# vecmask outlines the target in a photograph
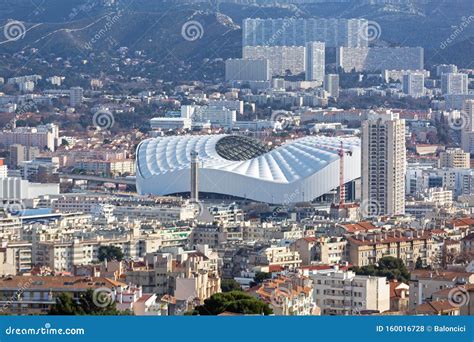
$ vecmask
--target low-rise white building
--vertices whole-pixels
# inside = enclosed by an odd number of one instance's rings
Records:
[[[328,270],[304,270],[313,281],[314,290],[313,294],[316,305],[320,308],[322,315],[355,315],[367,313],[381,313],[390,310],[390,287],[385,277],[378,277],[357,275],[351,271],[343,271],[336,268]]]

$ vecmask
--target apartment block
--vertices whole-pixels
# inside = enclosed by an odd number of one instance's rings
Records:
[[[426,231],[417,231],[409,230],[403,231],[396,230],[387,232],[366,234],[361,233],[347,237],[348,242],[347,246],[349,262],[356,266],[363,266],[372,265],[376,263],[383,257],[389,256],[401,259],[408,268],[414,267],[418,258],[422,260],[424,265],[431,265],[434,261],[435,252],[434,243],[431,234]]]
[[[316,304],[320,309],[322,315],[357,315],[373,313],[382,313],[390,310],[390,287],[385,277],[378,277],[357,275],[351,271],[344,271],[336,269],[330,270],[310,271],[309,276],[313,281],[314,292],[313,293]]]

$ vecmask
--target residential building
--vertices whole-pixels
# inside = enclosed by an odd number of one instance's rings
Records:
[[[245,46],[243,49],[243,58],[252,60],[259,59],[264,59],[269,61],[269,67],[271,76],[284,76],[288,74],[297,75],[305,72],[305,56],[306,50],[305,46]]]
[[[144,290],[158,295],[171,294],[177,299],[175,300],[199,304],[214,294],[220,292],[220,278],[218,270],[219,258],[216,252],[210,249],[205,245],[198,245],[196,251],[188,251],[178,250],[174,253],[160,253],[148,254],[145,258],[146,267],[140,266],[134,267],[126,273],[127,282],[131,282],[143,286]]]
[[[33,160],[40,155],[40,150],[38,147],[30,146],[25,146],[18,144],[10,145],[10,156],[9,165],[15,167],[19,166],[22,162],[27,161]]]
[[[470,154],[474,154],[474,100],[466,100],[463,106],[463,110],[460,114],[464,117],[460,119],[463,125],[461,133],[461,146],[463,151]]]
[[[270,68],[270,63],[268,59],[258,59],[247,58],[243,59],[230,59],[226,60],[225,65],[225,77],[226,81],[268,81],[271,79]]]
[[[55,151],[59,136],[59,130],[57,125],[53,124],[49,124],[45,125],[40,125],[36,127],[17,127],[10,131],[0,131],[0,144],[1,144],[8,148],[12,145],[17,144],[29,147],[32,146],[37,147],[40,149],[48,149],[51,151]]]
[[[440,152],[439,157],[439,162],[438,166],[441,168],[470,168],[470,154],[466,152],[459,148],[449,148],[444,151]]]
[[[420,305],[425,304],[430,301],[435,293],[445,289],[451,289],[459,285],[474,284],[474,273],[466,272],[449,271],[443,270],[439,271],[431,270],[413,270],[411,274],[409,294],[410,302],[410,310],[415,310]]]
[[[324,78],[324,90],[330,94],[328,95],[334,98],[338,98],[339,96],[339,75],[337,74],[326,74]]]
[[[309,276],[313,281],[313,285],[314,289],[313,293],[316,304],[320,309],[322,315],[360,315],[374,313],[382,313],[390,310],[390,287],[385,277],[378,277],[357,275],[351,271],[343,271],[336,268],[335,269],[325,270],[309,271]]]
[[[109,296],[110,300],[116,302],[118,310],[133,309],[133,302],[139,301],[142,296],[141,290],[129,285],[103,277],[52,276],[10,276],[3,278],[0,282],[0,311],[5,314],[26,315],[44,315],[48,313],[52,306],[56,304],[56,298],[60,295],[64,293],[70,294],[74,300],[79,300],[80,296],[89,290],[100,291],[102,296]]]
[[[322,42],[309,42],[306,44],[305,63],[305,80],[310,81],[315,81],[323,83],[325,74],[325,44]]]
[[[131,159],[117,160],[80,160],[76,161],[74,167],[79,170],[99,175],[113,176],[130,175],[135,175],[135,161]]]
[[[468,94],[468,75],[460,73],[445,73],[441,75],[441,90],[443,94],[452,95],[459,95]]]
[[[418,73],[408,73],[403,76],[403,83],[402,81],[403,88],[403,92],[411,97],[416,98],[422,97],[425,95],[424,80],[424,74]]]
[[[401,259],[408,268],[414,267],[418,258],[421,258],[423,265],[430,265],[434,263],[435,252],[433,239],[430,233],[426,231],[415,231],[409,230],[403,231],[396,230],[392,231],[379,233],[361,233],[352,235],[347,237],[347,245],[348,261],[355,266],[364,266],[376,264],[382,257],[390,256]]]
[[[84,93],[83,88],[79,87],[71,87],[70,90],[70,105],[71,107],[75,107],[81,105],[83,101],[83,95]]]
[[[361,205],[364,216],[395,215],[404,213],[405,199],[405,165],[406,161],[405,132],[405,120],[399,119],[398,114],[387,112],[388,113],[369,115],[369,120],[362,122],[362,203]]]
[[[350,73],[353,70],[357,72],[368,71],[397,70],[419,70],[424,68],[424,62],[423,58],[424,52],[423,48],[419,47],[368,47],[356,48],[340,47],[337,51],[337,66]]]
[[[332,264],[337,264],[346,260],[346,245],[347,241],[341,237],[323,237],[319,238],[311,237],[305,237],[295,241],[290,245],[290,249],[299,253],[303,265],[309,265],[313,263]]]
[[[261,257],[262,265],[266,265],[271,266],[277,265],[287,269],[294,269],[302,265],[302,261],[297,251],[291,251],[289,247],[270,247],[265,249]]]
[[[446,65],[447,64],[436,65],[436,75],[437,77],[441,77],[444,74],[452,73],[456,73],[458,72],[458,68],[456,65],[452,64]]]
[[[243,19],[243,46],[257,46],[261,45],[276,46],[288,45],[303,46],[312,41],[320,41],[325,43],[329,47],[337,47],[341,46],[356,47],[368,47],[368,21],[365,19],[349,19],[337,18],[333,19],[319,18],[293,18],[264,19],[256,18]]]
[[[319,315],[319,308],[315,305],[312,280],[310,278],[295,274],[277,276],[277,278],[266,280],[261,284],[249,290],[249,294],[253,295],[267,303],[270,307],[275,315],[280,316],[294,316],[315,315]]]

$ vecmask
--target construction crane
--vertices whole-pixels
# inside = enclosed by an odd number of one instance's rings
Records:
[[[339,207],[341,208],[344,206],[345,202],[345,196],[344,175],[344,159],[345,155],[353,156],[352,155],[352,151],[350,150],[345,151],[344,148],[344,144],[342,139],[340,142],[340,147],[336,148],[332,146],[326,145],[319,145],[321,146],[331,150],[336,151],[340,159],[339,178],[339,192],[340,196],[339,201]]]

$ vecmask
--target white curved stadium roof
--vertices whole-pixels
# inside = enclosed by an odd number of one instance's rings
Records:
[[[265,147],[252,139],[240,136],[222,135],[204,135],[196,136],[189,135],[154,138],[143,141],[137,148],[137,189],[140,194],[164,195],[190,192],[190,153],[196,150],[199,159],[198,188],[200,192],[224,194],[270,203],[288,203],[311,200],[339,187],[339,157],[337,151],[340,147],[340,138],[317,136],[309,136],[289,142],[270,151]],[[352,151],[351,155],[345,154],[345,183],[360,177],[360,138],[343,138],[345,150]]]

